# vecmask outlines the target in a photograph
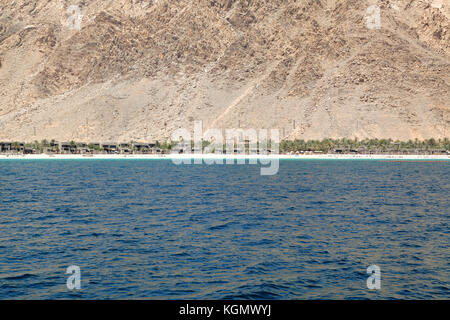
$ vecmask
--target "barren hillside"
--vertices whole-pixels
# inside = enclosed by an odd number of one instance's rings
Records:
[[[0,140],[35,140],[48,139],[88,141],[166,140],[175,128],[191,128],[194,120],[203,120],[205,128],[279,128],[286,138],[316,139],[321,138],[391,138],[400,140],[450,137],[450,2],[446,0],[177,0],[1,0],[0,5]],[[368,7],[379,5],[381,20],[380,28],[368,28]],[[67,10],[72,5],[79,6],[81,17],[76,11]]]

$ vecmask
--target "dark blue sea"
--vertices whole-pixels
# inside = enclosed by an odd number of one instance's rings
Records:
[[[391,163],[376,161],[281,161],[279,173],[273,176],[261,176],[258,165],[191,165],[177,166],[166,160],[2,160],[0,167],[0,299],[446,299],[450,298],[450,234],[449,225],[450,163]],[[80,267],[82,289],[70,291],[66,285],[66,269],[73,264]],[[381,290],[367,289],[367,267],[377,265],[381,270]]]

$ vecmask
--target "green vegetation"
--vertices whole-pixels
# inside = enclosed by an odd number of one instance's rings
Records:
[[[279,146],[280,153],[293,153],[310,152],[333,153],[415,153],[444,153],[450,150],[450,141],[448,138],[442,139],[436,139],[400,141],[395,141],[391,139],[367,139],[363,140],[342,138],[344,139],[304,140],[282,141]],[[39,142],[25,143],[15,142],[11,144],[11,149],[21,153],[25,150],[31,150],[35,153],[40,153],[51,152],[56,153],[60,152],[59,143],[54,140],[43,140]],[[78,154],[82,150],[95,153],[105,152],[104,147],[100,144],[87,144],[71,141],[69,144],[73,153],[74,149]],[[156,141],[154,149],[159,150],[163,153],[169,153],[179,142],[162,142]],[[136,142],[132,141],[128,144],[127,152],[137,153]],[[207,141],[202,142],[203,150],[211,144]],[[186,146],[194,147],[193,141],[189,141]],[[248,152],[250,148],[248,143],[245,143],[245,148]],[[155,150],[145,150],[145,152],[151,152]],[[224,146],[224,152],[226,152],[226,146]],[[271,143],[269,140],[269,149]]]
[[[284,141],[280,143],[280,152],[320,151],[325,153],[340,150],[344,152],[352,151],[357,151],[361,152],[366,151],[380,152],[395,151],[418,151],[443,150],[450,150],[450,140],[446,138],[437,140],[431,139],[421,141],[417,140],[401,141],[395,141],[391,139],[367,139],[363,140],[353,139],[335,139],[314,140],[306,141],[302,140]]]
[[[100,145],[88,144],[87,147],[88,149],[96,151],[102,151],[103,149]]]

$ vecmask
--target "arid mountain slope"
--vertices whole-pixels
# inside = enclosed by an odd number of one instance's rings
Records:
[[[205,128],[279,128],[285,138],[319,139],[329,137],[415,139],[450,137],[450,3],[445,0],[400,0],[396,1],[342,0],[36,0],[7,0],[0,3],[0,140],[38,140],[45,139],[95,141],[165,140],[178,127],[192,128],[193,120],[203,120]],[[381,16],[381,29],[368,28],[367,8],[378,4]],[[79,6],[82,17],[77,21],[73,11],[66,11],[72,5]],[[73,21],[81,22],[79,31]]]

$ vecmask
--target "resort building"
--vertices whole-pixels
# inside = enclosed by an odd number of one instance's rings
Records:
[[[8,152],[12,151],[12,143],[8,142],[0,142],[0,152]]]

